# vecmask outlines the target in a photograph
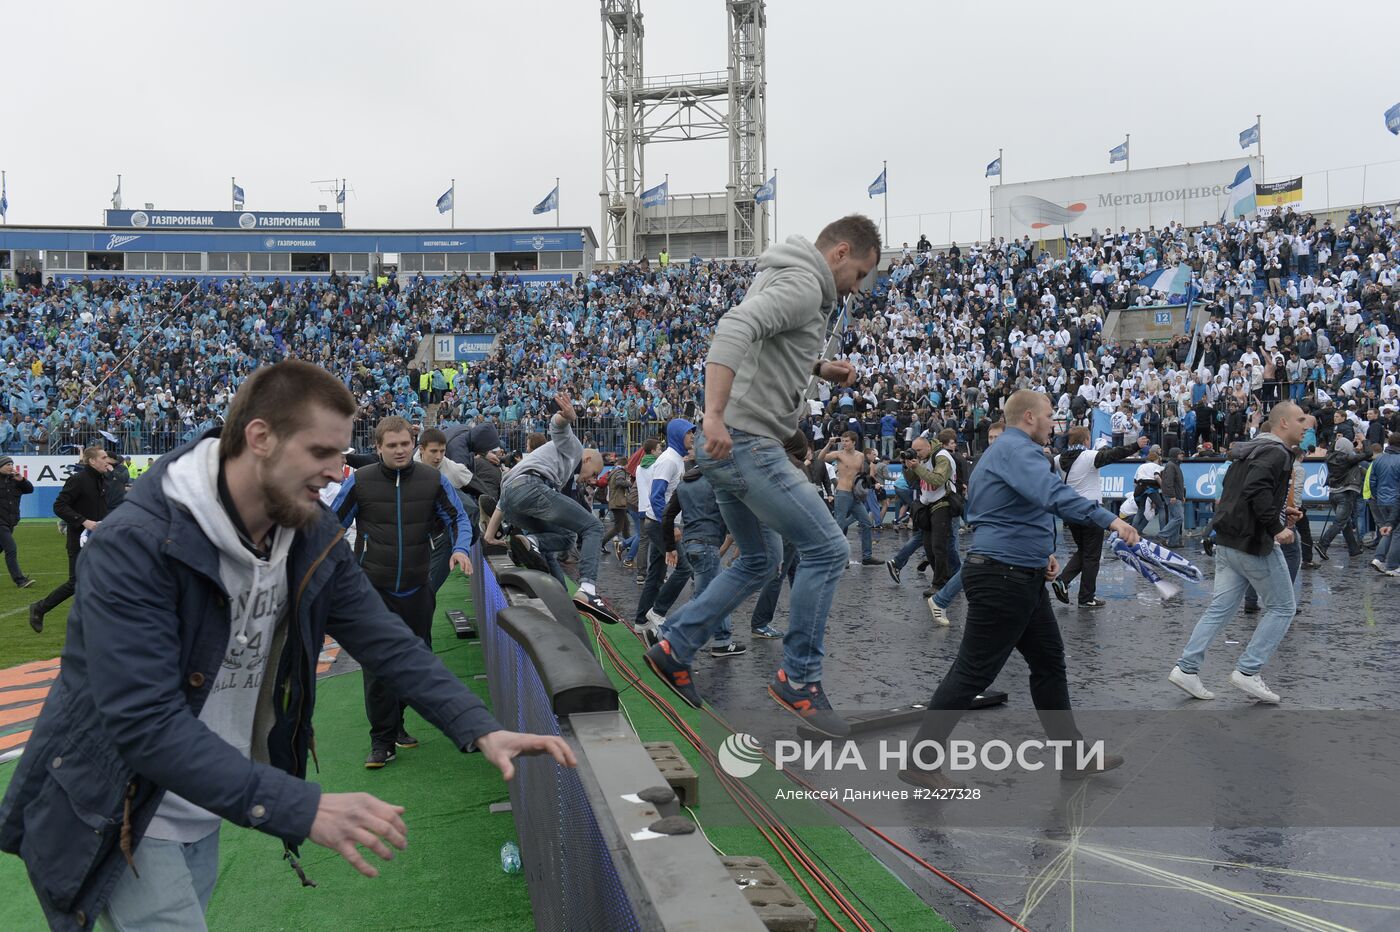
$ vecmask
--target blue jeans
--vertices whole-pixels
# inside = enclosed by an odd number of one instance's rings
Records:
[[[791,681],[806,683],[821,680],[825,627],[835,589],[846,567],[850,552],[844,536],[814,485],[789,460],[779,441],[733,429],[732,456],[717,462],[705,453],[703,437],[696,433],[697,462],[714,487],[720,512],[742,555],[713,581],[702,594],[679,609],[666,625],[674,659],[686,665],[709,638],[714,625],[772,578],[778,567],[782,549],[765,529],[770,528],[797,549],[799,562],[792,586],[789,627],[784,638],[784,669]]]
[[[914,553],[921,549],[923,544],[922,534],[916,531],[900,549],[892,560],[898,569],[902,570]]]
[[[947,550],[947,560],[949,571],[953,576],[957,576],[961,569],[961,560],[958,550],[958,529],[961,519],[955,515],[949,518],[949,529],[948,534],[949,538]]]
[[[935,605],[946,610],[963,590],[961,567],[934,596]]]
[[[839,490],[835,493],[834,512],[836,522],[843,536],[852,522],[859,524],[862,559],[872,559],[872,531],[873,521],[864,500],[857,500],[852,492]]]
[[[629,510],[630,526],[634,533],[623,542],[626,549],[626,559],[635,561],[642,538],[642,532],[644,521],[644,516],[642,512],[637,510]]]
[[[521,531],[534,537],[539,547],[548,554],[567,553],[581,536],[579,559],[579,583],[596,583],[603,531],[601,522],[591,511],[536,477],[526,475],[503,487],[500,504],[506,519]]]
[[[1182,545],[1182,534],[1184,527],[1184,503],[1178,500],[1173,502],[1168,502],[1166,508],[1166,523],[1162,525],[1159,534],[1167,546],[1172,549],[1179,549]]]
[[[1292,582],[1282,549],[1276,544],[1268,554],[1259,557],[1229,547],[1217,546],[1214,594],[1211,604],[1196,625],[1177,665],[1184,673],[1199,673],[1205,653],[1213,639],[1236,614],[1248,586],[1252,585],[1261,597],[1263,612],[1253,635],[1237,663],[1237,670],[1246,675],[1256,675],[1278,647],[1290,626],[1296,607]]]
[[[682,547],[685,557],[689,560],[694,580],[693,598],[700,596],[719,574],[722,568],[720,563],[719,548],[715,545],[697,542],[683,542]],[[720,620],[713,636],[712,647],[726,647],[733,641],[729,615],[725,614]]]
[[[1378,510],[1381,516],[1378,527],[1390,526],[1393,530],[1390,535],[1379,538],[1375,553],[1375,559],[1380,560],[1388,571],[1400,567],[1400,546],[1395,543],[1397,537],[1400,537],[1400,528],[1396,527],[1400,520],[1400,504],[1379,505]]]
[[[141,840],[134,853],[135,872],[125,867],[99,920],[100,927],[113,932],[184,932],[206,928],[204,916],[218,876],[219,854],[219,833],[217,829],[203,839],[189,844],[147,837]]]

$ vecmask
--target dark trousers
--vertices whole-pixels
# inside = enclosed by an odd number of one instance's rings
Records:
[[[655,609],[659,615],[665,616],[692,577],[692,570],[683,550],[677,546],[677,565],[667,575],[666,550],[660,522],[645,518],[643,532],[649,545],[645,581],[639,601],[635,621],[639,626],[645,624],[648,610]]]
[[[1080,577],[1078,600],[1083,603],[1092,601],[1096,596],[1096,587],[1105,535],[1105,531],[1095,525],[1082,525],[1066,522],[1069,532],[1076,545],[1076,551],[1069,559],[1059,577],[1067,587],[1076,576]]]
[[[987,558],[970,554],[961,570],[968,603],[964,634],[953,665],[934,693],[915,741],[932,741],[944,746],[960,715],[968,709],[973,699],[992,685],[1013,650],[1019,651],[1029,665],[1031,695],[1048,737],[1055,740],[1080,740],[1080,735],[1071,714],[1063,643],[1047,589],[1043,570],[1014,568],[983,562]]]
[[[7,570],[12,580],[18,584],[24,577],[19,565],[17,555],[17,546],[13,534],[13,528],[0,524],[0,550],[3,550]]]
[[[1319,543],[1322,548],[1328,547],[1339,533],[1343,534],[1349,551],[1353,555],[1360,553],[1362,549],[1356,525],[1356,509],[1359,496],[1356,491],[1332,491],[1329,496],[1329,504],[1333,511],[1332,519],[1321,536]],[[1303,527],[1301,520],[1298,527]]]
[[[924,532],[924,546],[926,555],[929,561],[932,575],[931,590],[935,591],[943,586],[952,576],[949,559],[949,550],[951,534],[951,509],[946,505],[930,511],[928,527]]]
[[[447,533],[443,532],[431,538],[430,543],[432,550],[429,573],[429,585],[434,594],[440,589],[450,572],[450,564],[453,540]]]
[[[48,613],[74,595],[76,584],[76,565],[80,549],[80,537],[82,532],[81,528],[76,532],[70,529],[67,534],[67,545],[69,568],[69,578],[53,590],[39,602],[42,613]]]
[[[1300,519],[1295,527],[1295,532],[1300,548],[1300,561],[1312,562],[1315,546],[1311,530],[1311,522],[1307,519],[1306,509],[1304,509],[1304,516]]]
[[[782,563],[779,573],[769,580],[759,592],[751,620],[751,630],[757,630],[771,623],[785,581],[791,581],[795,573],[798,556],[798,552],[792,543],[784,539]]]
[[[365,668],[363,676],[366,712],[370,725],[371,748],[393,749],[396,737],[403,726],[405,705],[385,682]],[[377,590],[386,607],[400,618],[431,649],[431,627],[435,605],[434,593],[430,585],[423,585],[410,595],[397,597],[384,590]]]
[[[630,536],[630,525],[627,508],[610,508],[613,519],[613,523],[603,538],[602,543],[605,547],[615,536],[625,540]]]

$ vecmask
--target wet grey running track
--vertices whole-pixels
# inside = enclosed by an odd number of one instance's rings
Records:
[[[886,829],[896,839],[1035,930],[1400,929],[1400,828],[1247,829],[1091,827],[1069,832],[993,828],[936,830],[906,827]],[[1338,541],[1329,563],[1300,571],[1300,610],[1282,646],[1262,675],[1289,708],[1400,710],[1400,580],[1383,577],[1367,565],[1370,555],[1351,561]],[[1184,550],[1207,575],[1167,607],[1145,581],[1105,553],[1098,593],[1110,604],[1094,611],[1054,603],[1066,644],[1072,700],[1081,709],[1177,709],[1195,702],[1164,680],[1191,629],[1210,600],[1212,562],[1190,538]],[[849,567],[834,602],[826,639],[824,685],[837,709],[890,707],[925,701],[952,661],[961,636],[965,602],[961,597],[950,610],[951,627],[934,626],[920,594],[927,582],[911,562],[897,586],[882,567]],[[781,657],[781,641],[747,641],[749,605],[734,614],[735,640],[751,647],[745,656],[719,660],[702,651],[695,662],[696,682],[720,713],[770,701],[763,692]],[[922,897],[960,929],[1003,929],[1006,923],[868,834],[862,840]],[[1218,695],[1213,707],[1252,702],[1227,683],[1234,659],[1258,616],[1240,615],[1213,645],[1201,677]],[[630,618],[638,590],[631,571],[607,556],[599,586]],[[1014,653],[995,686],[1009,694],[1010,707],[1031,708],[1025,663]],[[884,531],[876,537],[875,556],[885,560],[906,539],[903,531]],[[774,624],[786,626],[786,590]]]

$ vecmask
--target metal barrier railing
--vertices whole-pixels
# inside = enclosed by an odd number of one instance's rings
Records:
[[[543,618],[557,620],[548,606],[556,600],[504,585],[479,544],[474,550],[473,599],[495,717],[508,729],[563,736],[576,751],[578,768],[563,768],[547,757],[520,758],[509,790],[536,927],[548,930],[659,930],[704,927],[761,931],[761,923],[701,834],[669,834],[655,830],[660,819],[679,814],[679,805],[660,774],[617,705],[616,691],[576,630],[538,631]],[[517,638],[529,640],[533,625],[540,644],[522,644]],[[538,669],[532,654],[545,666],[560,663],[560,669]],[[562,714],[565,708],[598,708]],[[553,696],[545,682],[556,684]]]

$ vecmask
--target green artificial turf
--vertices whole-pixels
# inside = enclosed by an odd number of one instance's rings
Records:
[[[57,532],[57,519],[25,519],[14,530],[21,570],[36,581],[29,589],[18,590],[5,572],[0,572],[0,670],[31,661],[49,659],[60,656],[71,599],[47,614],[43,634],[35,634],[29,626],[27,612],[29,604],[42,598],[67,578],[68,568],[65,536]]]
[[[222,830],[220,877],[207,915],[214,930],[394,929],[399,930],[449,929],[534,930],[524,875],[506,875],[499,866],[499,847],[517,838],[510,813],[490,814],[489,804],[509,799],[506,785],[482,756],[461,754],[448,739],[410,710],[407,727],[422,742],[419,748],[399,751],[399,760],[380,771],[365,771],[362,761],[369,748],[360,672],[320,680],[315,721],[320,770],[310,776],[329,792],[366,792],[404,807],[410,846],[392,862],[378,862],[380,877],[364,879],[336,854],[308,842],[302,849],[302,866],[317,888],[303,888],[282,855],[281,843],[267,835],[226,824]],[[42,916],[19,859],[0,855],[0,930],[43,929]],[[458,640],[440,610],[434,628],[434,648],[449,668],[486,699],[486,681],[471,678],[484,670],[479,642]],[[470,614],[470,585],[464,578],[455,574],[439,593],[439,605],[463,605]],[[16,765],[0,765],[0,784],[8,784]]]

